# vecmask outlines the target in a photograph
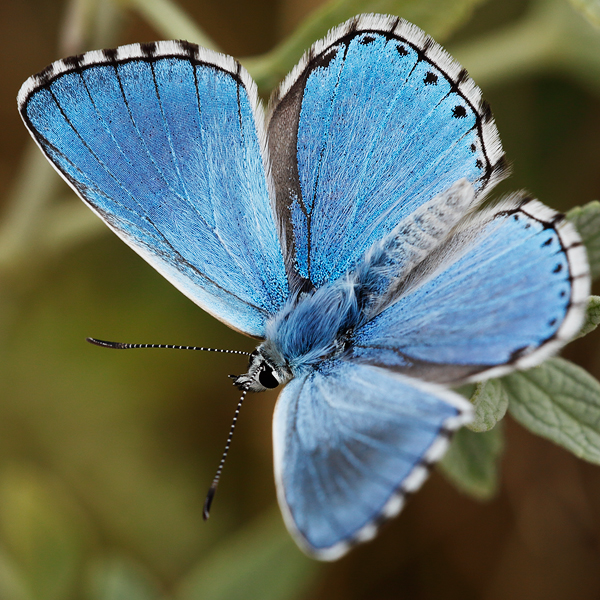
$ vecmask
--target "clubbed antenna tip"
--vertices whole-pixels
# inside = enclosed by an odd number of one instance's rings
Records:
[[[96,339],[97,338],[87,337],[86,341],[92,344],[103,347],[117,349],[136,349],[145,348],[164,349],[189,350],[235,354],[249,356],[250,352],[235,350],[219,349],[204,347],[191,346],[167,344],[150,344],[128,343],[115,342]]]
[[[208,521],[210,514],[210,510],[212,503],[216,490],[216,486],[211,485],[207,494],[204,504],[203,513],[203,517],[204,521]]]
[[[106,341],[93,338],[87,336],[86,341],[92,344],[97,345],[103,347],[118,349],[125,349],[129,347],[129,345],[123,343]]]
[[[208,520],[211,506],[221,475],[229,450],[241,408],[248,390],[244,390],[236,408],[223,453],[215,475],[207,494],[204,505],[203,512],[203,517],[205,521]]]

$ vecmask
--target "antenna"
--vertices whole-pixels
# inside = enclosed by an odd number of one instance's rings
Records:
[[[250,352],[235,350],[219,349],[203,347],[165,344],[141,344],[114,342],[101,340],[89,337],[85,340],[92,344],[103,347],[115,349],[127,349],[150,348],[166,349],[187,350],[191,350],[243,355],[250,356]]]
[[[205,501],[203,511],[203,517],[205,521],[208,520],[211,506],[221,475],[225,461],[227,457],[238,418],[242,405],[248,390],[244,390],[236,408],[223,453],[215,475],[208,491]]]
[[[89,337],[85,340],[92,344],[103,347],[114,349],[127,349],[150,348],[203,351],[245,355],[250,357],[251,353],[243,351],[208,348],[204,347],[189,346],[166,344],[145,344],[127,343],[106,341]],[[208,520],[211,506],[216,492],[221,475],[230,447],[239,414],[248,390],[244,389],[236,408],[225,446],[221,459],[205,500],[203,511],[203,517],[205,521]]]

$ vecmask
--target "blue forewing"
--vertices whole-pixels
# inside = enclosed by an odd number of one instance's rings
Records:
[[[381,522],[400,511],[406,494],[419,488],[431,464],[442,456],[452,432],[471,418],[471,405],[447,387],[533,366],[563,346],[579,330],[589,289],[588,261],[576,231],[560,215],[522,194],[478,212],[488,192],[508,171],[491,111],[465,70],[420,29],[396,17],[363,14],[339,26],[311,48],[271,98],[266,120],[252,79],[234,59],[184,42],[161,42],[93,52],[57,62],[25,82],[18,96],[20,114],[39,147],[72,188],[116,233],[186,295],[210,313],[241,332],[263,339],[242,384],[264,390],[258,379],[266,364],[274,382],[289,382],[279,397],[274,419],[275,478],[285,522],[303,550],[320,559],[336,559],[357,542],[372,538]]]

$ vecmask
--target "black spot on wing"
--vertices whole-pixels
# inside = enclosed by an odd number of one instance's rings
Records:
[[[366,35],[366,36],[360,39],[359,42],[364,45],[368,45],[375,41],[376,38],[375,37],[370,35]]]
[[[578,247],[583,246],[583,243],[581,242],[575,242],[573,243],[567,247],[564,248],[564,250],[570,250],[570,249]]]
[[[430,71],[426,74],[426,75],[423,81],[427,85],[436,85],[438,82],[438,76],[434,73]]]
[[[468,79],[469,76],[467,70],[463,68],[459,73],[456,79],[456,84],[459,85]]]
[[[155,56],[157,48],[157,46],[156,42],[147,42],[149,43],[144,43],[140,45],[140,48],[143,55],[150,58]]]
[[[484,123],[487,123],[491,121],[493,117],[492,118],[492,113],[491,108],[488,102],[484,100],[482,100],[480,106],[480,112]]]
[[[508,159],[507,161],[506,155],[503,154],[493,166],[493,171],[494,171],[500,175],[507,172],[509,168]]]
[[[404,56],[408,55],[408,51],[404,45],[401,44],[396,46],[397,51],[400,56]]]
[[[357,31],[358,28],[359,18],[360,17],[356,16],[350,22],[347,30],[348,34],[352,34]]]
[[[432,38],[428,36],[424,39],[422,51],[423,49],[423,53],[427,54],[436,44]]]
[[[317,67],[324,68],[328,68],[331,62],[335,59],[337,55],[339,50],[339,46],[333,46],[328,49],[322,54],[315,59],[313,64]]]
[[[107,62],[116,62],[117,58],[117,49],[112,48],[114,49],[103,49],[102,53],[104,57]]]
[[[77,55],[65,58],[62,62],[68,67],[71,69],[76,69],[80,68],[82,56],[84,55],[80,54],[78,55]]]
[[[53,79],[54,69],[54,65],[50,65],[37,74],[37,79],[38,87],[45,87]]]
[[[455,118],[459,118],[461,119],[466,117],[467,113],[467,112],[464,106],[460,105],[456,105],[452,110],[452,116]]]

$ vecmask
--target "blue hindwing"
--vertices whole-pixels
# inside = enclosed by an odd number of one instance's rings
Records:
[[[585,250],[573,226],[559,214],[531,199],[512,199],[497,207],[480,213],[465,224],[413,272],[411,277],[397,286],[396,295],[380,313],[354,332],[351,348],[352,359],[385,367],[429,381],[457,384],[465,380],[501,375],[514,369],[534,366],[555,352],[575,335],[581,326],[590,286]]]
[[[265,321],[287,301],[288,285],[268,193],[266,151],[261,138],[263,125],[255,86],[242,68],[232,59],[183,42],[162,42],[143,46],[134,45],[60,61],[25,83],[19,95],[21,115],[40,147],[71,186],[114,231],[183,292],[210,313],[235,328],[253,336],[264,337]]]
[[[272,99],[268,129],[270,146],[274,154],[273,171],[280,225],[284,231],[286,264],[293,286],[309,289],[336,279],[357,262],[363,253],[377,240],[388,234],[401,220],[463,177],[471,183],[479,200],[502,176],[505,170],[502,149],[489,109],[465,71],[422,31],[400,19],[366,14],[337,28],[324,40],[314,45]]]
[[[402,507],[405,494],[416,490],[425,479],[429,465],[441,457],[447,445],[449,433],[471,419],[472,406],[465,399],[450,391],[374,367],[335,361],[290,382],[278,398],[273,424],[275,472],[279,501],[288,527],[304,551],[320,559],[334,560],[346,552],[352,544],[374,537],[378,524],[398,513]]]
[[[267,340],[265,344],[294,377],[280,394],[273,421],[275,471],[278,497],[288,527],[304,551],[325,561],[340,557],[356,542],[372,538],[380,522],[400,512],[405,495],[421,486],[429,465],[442,456],[451,432],[471,419],[472,404],[439,384],[457,384],[535,365],[564,345],[580,328],[590,284],[585,251],[574,228],[553,211],[530,199],[513,198],[498,207],[474,213],[487,192],[505,175],[503,151],[490,112],[467,73],[418,28],[392,16],[364,15],[343,24],[311,48],[273,97],[266,129],[254,83],[234,59],[182,42],[134,45],[62,60],[25,82],[18,97],[22,119],[45,154],[76,192],[115,232],[188,297],[233,328]]]

